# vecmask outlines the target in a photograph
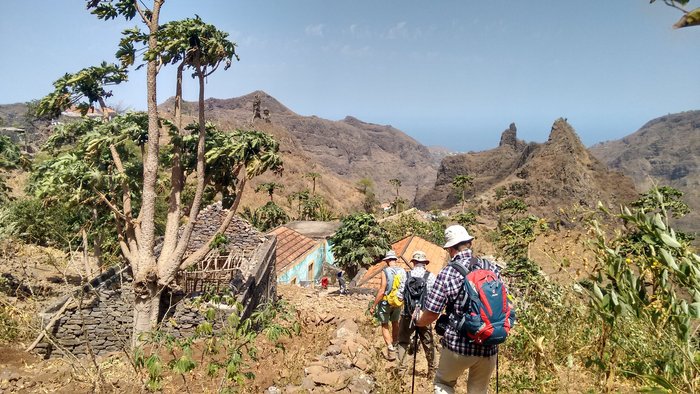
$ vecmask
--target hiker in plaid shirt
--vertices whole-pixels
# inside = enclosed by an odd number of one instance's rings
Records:
[[[465,370],[469,369],[467,384],[468,394],[481,393],[486,393],[491,375],[496,367],[496,357],[498,350],[498,345],[488,346],[480,345],[472,342],[466,337],[460,337],[453,327],[448,324],[441,340],[442,348],[438,367],[434,381],[435,393],[454,393],[454,387],[458,379]],[[439,274],[427,298],[423,309],[417,319],[416,325],[420,327],[427,326],[436,320],[446,307],[453,308],[456,313],[463,314],[466,310],[461,310],[457,300],[465,278],[454,267],[446,266]],[[498,267],[486,261],[477,259],[479,267],[470,266],[471,250],[472,241],[475,237],[470,236],[465,228],[459,225],[452,225],[445,230],[445,236],[446,242],[444,246],[450,255],[452,263],[462,264],[469,271],[476,269],[489,269],[499,274]]]

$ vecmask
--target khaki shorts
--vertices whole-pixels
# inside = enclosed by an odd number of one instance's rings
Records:
[[[375,316],[381,324],[386,324],[390,322],[399,321],[402,307],[390,307],[387,301],[383,300],[378,305],[375,312]]]

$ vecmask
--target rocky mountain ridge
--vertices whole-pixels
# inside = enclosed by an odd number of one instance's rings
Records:
[[[467,191],[467,198],[482,198],[493,201],[497,194],[523,199],[535,212],[544,213],[575,204],[593,206],[599,201],[609,204],[630,200],[637,195],[632,181],[619,173],[610,171],[587,151],[573,128],[562,118],[554,122],[547,143],[527,143],[517,138],[517,127],[512,123],[502,134],[499,146],[491,150],[454,155],[444,158],[439,168],[436,183],[432,189],[417,199],[417,206],[422,209],[447,208],[458,204],[458,196],[451,184],[456,175],[474,175],[473,185]]]
[[[643,191],[647,190],[655,184],[674,187],[684,193],[683,199],[690,206],[691,214],[676,220],[677,225],[684,230],[692,232],[700,232],[700,111],[689,111],[681,113],[670,114],[651,120],[635,132],[619,140],[602,142],[591,147],[589,151],[611,168],[621,171],[634,180],[638,190]]]

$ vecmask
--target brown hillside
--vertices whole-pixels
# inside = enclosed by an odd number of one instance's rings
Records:
[[[590,148],[591,152],[610,167],[621,171],[633,179],[639,191],[646,191],[655,183],[662,186],[671,186],[684,192],[684,200],[690,207],[692,211],[689,215],[677,220],[677,226],[685,231],[700,232],[700,111],[689,111],[665,116],[650,121],[634,133],[619,140],[603,142]]]
[[[321,182],[328,191],[330,200],[343,201],[353,197],[352,186],[360,179],[366,177],[374,181],[377,194],[382,201],[390,199],[394,191],[388,180],[396,178],[402,181],[401,196],[412,202],[418,188],[428,188],[434,182],[437,166],[428,149],[399,130],[389,126],[367,123],[349,116],[339,121],[332,121],[313,116],[302,116],[295,113],[265,92],[257,91],[244,96],[228,99],[207,99],[206,108],[209,119],[224,127],[241,127],[254,123],[255,127],[274,134],[280,141],[286,163],[293,164],[298,168],[292,169],[298,174],[309,172],[322,172]],[[256,95],[260,98],[261,108],[270,110],[270,123],[260,119],[253,120],[253,104]],[[182,113],[195,115],[196,103],[185,103]],[[172,112],[172,101],[170,100],[161,107]]]
[[[468,190],[472,197],[482,196],[491,199],[497,189],[503,190],[509,195],[523,199],[535,212],[546,213],[560,207],[568,207],[575,204],[593,206],[600,200],[608,204],[630,200],[636,196],[632,182],[621,174],[610,171],[587,151],[572,127],[563,119],[558,119],[553,125],[548,141],[542,144],[526,143],[517,139],[515,126],[511,125],[502,135],[499,147],[488,151],[450,156],[442,160],[434,189],[418,200],[418,206],[427,209],[437,207],[446,208],[457,204],[458,198],[451,185],[452,179],[459,174],[469,174],[474,176],[474,186]]]

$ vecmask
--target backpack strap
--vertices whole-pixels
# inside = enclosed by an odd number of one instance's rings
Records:
[[[447,265],[450,266],[457,270],[465,279],[468,274],[468,271],[463,265],[456,262],[453,262]]]
[[[393,278],[395,274],[392,269],[391,271],[390,268],[392,267],[388,267],[383,269],[384,273],[386,276],[386,285],[384,293],[385,296],[389,294],[391,292],[393,285]]]
[[[471,293],[469,290],[470,288],[463,283],[462,288],[461,288],[456,301],[463,310],[465,307],[469,301]],[[453,262],[448,265],[455,269],[463,276],[463,280],[466,281],[468,274],[472,271],[466,267],[461,264],[456,262]],[[476,261],[476,259],[472,257],[468,261],[471,266],[473,260]],[[466,290],[466,294],[464,294],[463,290]]]

